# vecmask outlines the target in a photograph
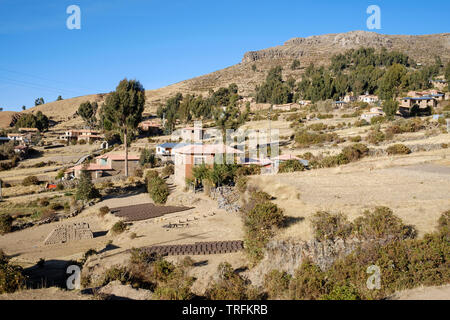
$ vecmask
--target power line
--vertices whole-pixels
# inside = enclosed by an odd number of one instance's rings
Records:
[[[8,72],[17,74],[24,75],[28,77],[34,78],[42,80],[60,84],[65,84],[73,86],[76,88],[80,89],[87,90],[94,92],[98,92],[102,91],[103,92],[107,92],[104,90],[96,90],[91,88],[81,87],[72,83],[65,81],[58,80],[54,80],[46,78],[39,76],[33,75],[33,74],[16,71],[0,67],[0,71],[1,70]]]
[[[0,77],[0,81],[3,81],[7,83],[19,86],[32,88],[42,90],[42,89],[46,90],[50,90],[59,93],[79,94],[83,92],[79,91],[75,91],[68,89],[62,89],[45,85],[38,84],[25,81],[21,80],[17,80],[4,77]]]

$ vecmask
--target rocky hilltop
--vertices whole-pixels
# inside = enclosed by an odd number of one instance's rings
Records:
[[[258,51],[252,51],[245,53],[241,63],[247,63],[265,59],[295,58],[300,59],[303,57],[311,57],[319,55],[329,56],[350,49],[355,49],[362,47],[385,48],[389,50],[398,50],[408,54],[419,62],[425,63],[433,59],[435,55],[439,55],[444,59],[450,59],[450,33],[418,36],[404,35],[383,35],[375,32],[359,31],[353,31],[348,33],[330,34],[300,38],[294,38],[287,41],[283,45]]]

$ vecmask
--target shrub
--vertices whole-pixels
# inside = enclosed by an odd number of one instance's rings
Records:
[[[29,176],[25,178],[24,178],[22,182],[22,185],[25,186],[38,185],[40,183],[39,179],[35,176]]]
[[[13,219],[9,214],[0,214],[0,234],[2,235],[8,233],[12,231],[12,227]]]
[[[402,220],[393,214],[392,210],[386,207],[377,207],[371,211],[367,210],[362,214],[364,215],[354,220],[354,234],[358,237],[366,239],[398,239],[415,238],[416,232],[412,226],[407,226],[403,224]]]
[[[337,238],[345,239],[349,237],[352,233],[352,223],[348,221],[346,217],[342,213],[336,214],[331,214],[327,212],[323,211],[319,211],[312,216],[311,222],[313,230],[314,238],[320,241],[327,240],[334,240]]]
[[[252,165],[246,166],[240,166],[236,171],[236,176],[242,176],[257,175],[261,174],[261,167],[253,164]]]
[[[294,139],[298,146],[301,147],[306,147],[317,144],[321,144],[327,142],[331,142],[338,141],[339,139],[338,135],[335,133],[314,133],[303,130],[296,134]]]
[[[135,176],[139,178],[142,178],[143,174],[143,170],[139,168],[137,168],[134,173]]]
[[[108,206],[101,206],[103,207],[99,208],[99,214],[102,218],[103,217],[108,213],[110,212],[110,210]]]
[[[368,126],[369,124],[366,120],[362,119],[357,121],[354,124],[355,128],[356,127]]]
[[[240,193],[244,193],[246,191],[248,182],[248,178],[245,176],[237,176],[236,179],[236,186],[238,190]]]
[[[328,287],[325,274],[321,271],[319,267],[315,265],[311,262],[307,260],[301,264],[300,268],[296,271],[293,278],[290,283],[289,291],[292,299],[299,300],[315,300],[319,299],[322,295],[327,294],[329,290]]]
[[[343,156],[350,162],[356,161],[368,155],[369,153],[369,148],[365,145],[360,143],[350,146],[346,146],[348,147],[343,148],[342,153]]]
[[[121,234],[122,233],[126,230],[127,226],[126,225],[123,221],[118,221],[120,222],[116,222],[111,229],[111,232],[115,235]]]
[[[386,121],[386,118],[382,116],[376,116],[371,118],[371,125],[378,124],[380,124]]]
[[[157,160],[153,150],[145,149],[144,148],[141,152],[140,159],[139,161],[142,167],[143,166],[147,165],[151,168],[153,168],[156,164]]]
[[[361,300],[357,291],[354,287],[346,285],[335,285],[329,294],[326,294],[321,297],[321,300]]]
[[[250,282],[245,278],[234,272],[232,267],[229,263],[223,262],[219,264],[218,268],[219,280],[212,282],[206,290],[205,295],[208,300],[239,300],[256,299],[259,294],[255,294],[255,290],[250,286]]]
[[[314,123],[316,124],[312,124],[307,128],[313,131],[323,131],[327,129],[329,127],[325,124],[321,123]]]
[[[406,146],[402,144],[396,144],[388,147],[387,150],[386,150],[389,155],[406,154],[410,154],[411,152],[411,150]]]
[[[64,209],[64,206],[59,203],[55,202],[51,203],[49,207],[51,210],[55,210],[56,211]]]
[[[381,131],[379,127],[376,128],[370,131],[365,140],[372,144],[377,145],[381,142],[385,140],[385,134]]]
[[[275,230],[283,225],[284,221],[284,215],[282,210],[268,200],[258,199],[258,197],[264,196],[265,199],[267,194],[262,194],[254,193],[251,200],[252,204],[244,214],[243,218],[244,222],[244,228],[245,234],[244,239],[246,252],[251,262],[255,263],[259,261],[263,258],[264,248],[267,243],[274,234]]]
[[[44,197],[46,198],[39,199],[38,202],[39,206],[44,207],[48,206],[50,203],[48,199],[49,198]]]
[[[448,210],[442,214],[438,220],[438,226],[437,230],[442,234],[446,235],[448,238],[450,235],[450,210]]]
[[[154,178],[158,177],[159,175],[158,171],[154,170],[148,170],[145,175],[145,183],[148,184],[148,182]]]
[[[280,298],[283,299],[287,298],[286,296],[292,276],[286,272],[277,270],[273,270],[265,275],[264,280],[264,287],[267,292],[270,299]]]
[[[171,164],[166,165],[163,169],[162,172],[162,174],[165,176],[169,176],[174,174],[174,166]]]
[[[287,161],[281,162],[279,166],[278,173],[286,173],[291,172],[304,171],[305,169],[304,165],[297,160],[289,160]]]
[[[155,177],[148,181],[147,188],[148,192],[150,196],[156,204],[164,204],[167,200],[169,194],[169,190],[165,180],[159,177]]]
[[[26,278],[23,274],[23,269],[19,266],[9,264],[9,259],[5,255],[1,249],[0,251],[0,294],[7,293],[12,293],[20,288],[24,285]]]
[[[78,183],[76,192],[75,197],[78,200],[88,200],[97,198],[101,197],[99,192],[92,183],[90,174],[86,171],[82,170],[80,178]]]
[[[351,142],[355,142],[356,143],[361,141],[362,140],[361,136],[357,135],[359,136],[351,137],[350,140]]]

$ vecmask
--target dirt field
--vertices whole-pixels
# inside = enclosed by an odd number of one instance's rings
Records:
[[[297,218],[298,222],[286,229],[279,237],[292,237],[307,240],[311,238],[311,233],[309,217],[317,211],[321,210],[346,213],[351,220],[360,215],[364,210],[379,206],[386,206],[391,208],[405,223],[415,225],[421,235],[434,230],[438,217],[446,210],[450,209],[450,160],[445,159],[450,156],[450,152],[447,148],[438,151],[418,153],[406,156],[370,158],[353,164],[337,168],[314,170],[307,172],[252,177],[251,183],[256,185],[276,198],[275,202],[285,210],[286,215]]]

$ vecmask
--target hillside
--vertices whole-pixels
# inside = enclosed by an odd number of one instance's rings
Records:
[[[240,94],[244,96],[251,95],[256,85],[263,81],[268,70],[275,65],[282,65],[284,69],[284,77],[291,75],[298,79],[304,71],[305,67],[312,63],[316,65],[327,65],[333,55],[344,52],[349,49],[363,47],[372,47],[379,49],[383,47],[387,49],[400,51],[408,55],[418,63],[424,64],[433,62],[436,55],[440,56],[444,63],[450,60],[450,33],[417,36],[409,35],[384,35],[373,32],[359,31],[353,31],[345,33],[320,35],[303,38],[295,38],[287,41],[282,45],[257,51],[252,51],[245,53],[241,62],[237,64],[224,69],[158,89],[146,91],[146,112],[154,112],[160,103],[164,103],[166,99],[177,92],[185,93],[206,94],[209,89],[216,89],[234,82],[239,86]],[[24,112],[34,112],[40,110],[55,120],[69,120],[76,111],[80,103],[88,100],[102,102],[105,94],[96,94],[58,101],[31,108]],[[301,68],[292,72],[289,67],[294,59],[300,60]],[[256,65],[256,71],[252,70],[252,65]]]

